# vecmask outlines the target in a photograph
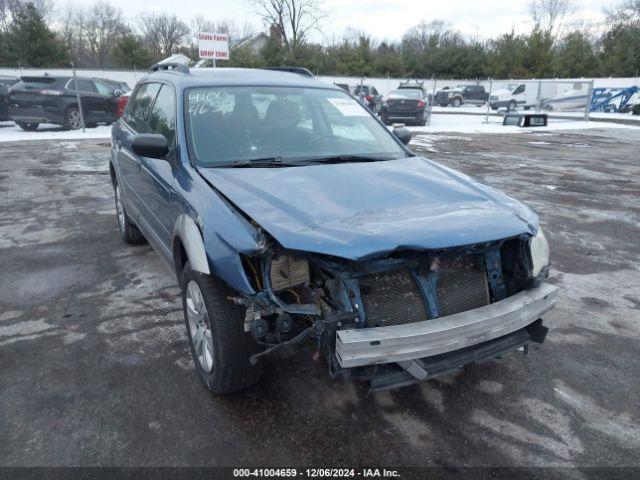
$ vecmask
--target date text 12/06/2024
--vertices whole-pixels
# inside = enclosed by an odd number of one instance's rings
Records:
[[[234,469],[233,474],[234,478],[253,477],[291,478],[295,477],[310,478],[398,478],[402,477],[397,470],[382,468],[345,469],[335,468],[310,468],[299,470],[292,468],[286,468],[282,469],[274,468],[265,469],[259,468],[257,469]]]

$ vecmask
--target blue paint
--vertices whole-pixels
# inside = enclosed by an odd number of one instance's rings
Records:
[[[497,247],[486,252],[485,257],[486,266],[491,295],[492,302],[503,300],[507,296],[502,271],[500,249]]]
[[[236,206],[258,223],[285,248],[331,255],[356,260],[404,249],[440,249],[498,240],[524,234],[533,234],[537,228],[537,216],[528,207],[496,190],[482,185],[461,174],[421,157],[410,157],[404,159],[367,163],[313,165],[301,167],[234,169],[222,168],[200,169],[201,174]]]

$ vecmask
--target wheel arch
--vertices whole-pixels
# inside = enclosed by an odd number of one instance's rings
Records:
[[[202,234],[194,220],[188,215],[183,213],[177,218],[173,231],[172,248],[173,266],[179,282],[181,282],[182,272],[187,261],[190,261],[191,269],[198,272],[209,275],[211,273]]]

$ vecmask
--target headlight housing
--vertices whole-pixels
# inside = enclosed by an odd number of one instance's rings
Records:
[[[532,274],[534,278],[538,277],[543,269],[549,265],[549,246],[546,238],[540,226],[536,235],[531,238],[530,243],[530,249],[532,264]]]

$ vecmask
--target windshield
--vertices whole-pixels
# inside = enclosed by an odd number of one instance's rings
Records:
[[[423,95],[421,90],[417,89],[396,89],[398,90],[393,90],[389,93],[388,97],[402,97],[416,99],[421,99]]]
[[[387,129],[380,125],[365,107],[341,90],[310,89],[285,87],[202,87],[187,90],[185,99],[187,116],[187,134],[190,151],[199,165],[208,167],[273,158],[278,160],[297,161],[342,156],[360,156],[383,160],[409,156]]]

